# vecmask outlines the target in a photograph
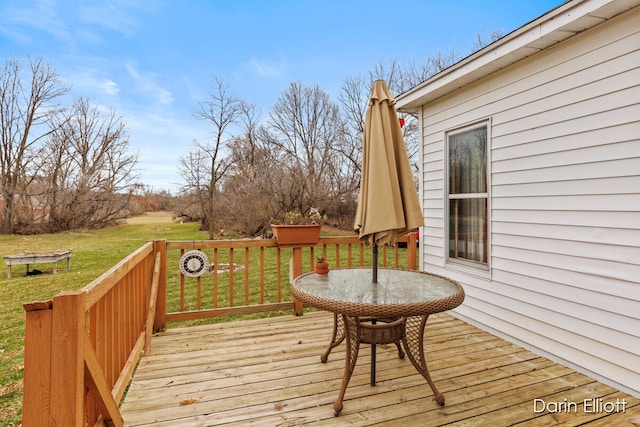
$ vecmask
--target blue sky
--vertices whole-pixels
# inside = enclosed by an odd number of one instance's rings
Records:
[[[233,94],[257,105],[266,119],[268,111],[291,82],[300,82],[308,86],[319,85],[337,104],[340,86],[346,76],[367,75],[379,61],[418,62],[432,54],[454,50],[462,55],[468,54],[477,34],[485,35],[496,29],[506,34],[561,4],[563,0],[456,0],[408,0],[401,2],[370,0],[297,0],[3,0],[0,4],[0,50],[2,57],[44,57],[73,88],[66,101],[70,104],[73,97],[82,96],[103,107],[116,109],[126,120],[132,151],[138,152],[140,181],[157,189],[167,189],[175,194],[180,184],[178,169],[179,157],[186,154],[194,139],[205,141],[209,130],[206,123],[193,117],[199,101],[205,100],[216,75],[225,81]]]

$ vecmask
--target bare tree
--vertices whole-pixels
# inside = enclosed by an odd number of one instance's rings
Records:
[[[378,62],[368,76],[350,76],[344,80],[341,89],[340,100],[343,113],[346,118],[344,143],[340,148],[341,152],[354,167],[356,187],[359,183],[365,114],[368,106],[372,86],[375,80],[385,80],[392,94],[399,94],[406,88],[409,72],[400,65],[396,59],[386,63],[382,61]],[[417,172],[417,166],[419,147],[417,139],[417,120],[408,114],[399,112],[399,116],[404,123],[403,132],[410,160]]]
[[[210,164],[203,151],[194,148],[188,152],[186,156],[180,157],[180,164],[179,168],[183,182],[183,193],[180,197],[180,202],[176,208],[175,214],[193,220],[201,221],[203,227],[208,226],[206,222],[207,215],[205,211],[208,207],[207,196],[211,173],[210,170]],[[197,141],[193,141],[194,147],[197,147]]]
[[[53,130],[45,126],[59,107],[52,101],[68,92],[69,88],[64,85],[55,71],[41,59],[29,59],[29,70],[24,70],[22,61],[10,59],[6,61],[0,73],[0,190],[5,203],[0,224],[0,231],[7,233],[14,233],[19,222],[28,223],[33,222],[33,203],[29,190],[29,186],[37,176],[37,171],[33,167],[39,163],[32,161],[37,156],[41,141]],[[28,83],[23,82],[23,77],[28,77]]]
[[[505,34],[500,30],[492,30],[485,35],[479,34],[481,33],[476,34],[476,40],[472,48],[472,53],[480,50],[486,46],[494,42],[499,39]]]
[[[368,89],[370,90],[376,80],[385,80],[391,93],[397,94],[403,91],[401,84],[403,80],[402,77],[405,71],[397,59],[393,59],[387,62],[383,60],[379,60],[374,67],[369,73],[369,84]],[[367,102],[368,100],[368,95],[371,93],[367,93]]]
[[[209,99],[201,102],[195,116],[210,123],[213,129],[210,140],[206,142],[194,141],[194,147],[186,157],[180,159],[180,168],[185,184],[183,188],[188,192],[194,194],[200,206],[203,225],[208,231],[210,240],[214,238],[216,226],[216,219],[222,205],[220,188],[223,179],[231,164],[225,150],[228,137],[228,128],[237,121],[241,113],[242,102],[231,94],[226,83],[216,76],[213,91],[209,93]]]
[[[100,228],[126,216],[128,203],[136,187],[134,169],[138,156],[129,153],[129,143],[125,129],[125,121],[112,110],[106,113],[100,110],[86,99],[77,98],[69,112],[58,116],[54,122],[56,130],[49,137],[43,170],[48,181],[49,223],[52,231],[70,230],[84,228]]]
[[[343,81],[339,98],[344,116],[344,134],[343,143],[339,148],[340,152],[345,158],[350,163],[357,174],[356,181],[359,181],[365,116],[371,87],[371,82],[366,78],[362,76],[350,76]]]
[[[255,105],[242,102],[241,107],[241,113],[239,122],[241,126],[240,134],[232,139],[229,145],[231,152],[231,168],[224,181],[223,190],[225,197],[227,210],[224,214],[226,227],[236,230],[246,235],[254,235],[265,234],[274,213],[272,207],[273,195],[271,185],[274,175],[280,173],[270,160],[268,153],[268,146],[261,142],[261,138],[266,132],[259,122],[260,114]],[[250,208],[247,210],[247,201],[250,201]]]
[[[273,136],[270,143],[273,147],[274,161],[279,163],[280,169],[287,172],[298,188],[299,200],[292,201],[296,209],[305,214],[312,206],[321,208],[333,200],[329,190],[328,178],[333,167],[334,145],[340,140],[343,129],[338,106],[330,101],[328,94],[316,86],[307,88],[300,83],[291,83],[277,101],[270,113],[269,127]]]
[[[141,215],[147,212],[166,211],[171,209],[174,198],[168,190],[164,189],[157,190],[150,185],[136,185],[134,194],[132,195],[132,199],[129,205],[129,210],[131,215]]]

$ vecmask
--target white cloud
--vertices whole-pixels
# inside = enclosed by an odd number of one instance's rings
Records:
[[[82,93],[91,97],[101,98],[105,95],[111,97],[117,95],[120,91],[120,87],[116,82],[105,76],[103,72],[96,69],[84,68],[70,73],[64,78],[73,86],[74,92]]]
[[[164,8],[164,1],[138,2],[128,0],[74,1],[45,0],[0,2],[0,33],[21,44],[35,46],[42,45],[42,32],[54,40],[74,49],[79,44],[104,44],[109,42],[109,34],[118,33],[130,38],[135,36],[145,19],[156,14]]]
[[[287,60],[283,57],[276,60],[260,60],[256,58],[251,58],[246,64],[253,73],[260,77],[273,78],[282,78],[286,76],[288,68]]]
[[[119,86],[113,81],[109,79],[104,79],[99,83],[101,83],[102,91],[108,95],[117,95],[120,91]]]
[[[138,71],[134,63],[130,62],[125,67],[131,77],[134,79],[137,89],[142,92],[155,98],[159,102],[166,105],[172,104],[174,100],[173,94],[168,90],[164,88],[156,81],[157,77],[156,73],[142,73]]]
[[[156,8],[161,8],[162,4],[156,1],[150,2],[139,2],[127,0],[105,0],[94,2],[80,2],[77,13],[80,21],[93,26],[94,25],[104,28],[129,36],[133,36],[137,31],[140,24],[140,17],[154,13]]]
[[[0,20],[5,33],[9,35],[13,35],[15,39],[24,41],[27,40],[31,43],[36,41],[38,36],[33,34],[33,30],[41,31],[51,35],[56,40],[72,43],[72,34],[69,26],[60,15],[57,10],[59,5],[56,0],[39,0],[34,3],[23,7],[6,10],[3,12],[4,16]],[[8,27],[13,27],[10,31]]]

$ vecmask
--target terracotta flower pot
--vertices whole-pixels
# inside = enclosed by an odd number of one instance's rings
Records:
[[[328,262],[324,261],[320,262],[316,262],[315,272],[318,274],[328,274],[329,270],[329,267]]]

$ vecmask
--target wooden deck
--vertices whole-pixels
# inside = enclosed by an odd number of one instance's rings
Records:
[[[301,317],[285,316],[267,319],[237,321],[214,325],[171,329],[153,338],[151,354],[142,358],[121,408],[127,426],[247,426],[345,425],[434,426],[448,425],[483,426],[546,426],[569,425],[608,426],[640,426],[640,400],[482,331],[446,314],[433,315],[427,327],[427,358],[432,378],[446,398],[446,406],[440,407],[434,402],[430,388],[407,359],[399,360],[394,346],[378,346],[377,387],[369,386],[370,346],[362,346],[356,369],[346,392],[342,415],[334,418],[332,405],[338,394],[344,367],[345,344],[335,349],[325,365],[319,360],[330,339],[332,316],[323,312],[310,312]],[[564,402],[564,406],[555,404],[556,413],[534,411],[535,398],[549,402]],[[593,408],[583,406],[586,398],[602,404]],[[610,414],[605,411],[617,402],[619,407]]]

